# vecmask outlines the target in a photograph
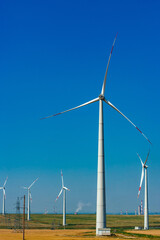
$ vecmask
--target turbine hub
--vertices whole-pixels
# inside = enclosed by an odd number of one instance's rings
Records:
[[[99,97],[100,100],[104,100],[105,98],[103,94],[100,94]]]

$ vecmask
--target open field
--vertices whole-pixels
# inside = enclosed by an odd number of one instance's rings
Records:
[[[149,235],[147,238],[146,234],[147,234],[145,230],[145,235],[131,234],[123,232],[119,233],[119,232],[113,234],[112,236],[98,237],[95,236],[95,230],[84,229],[74,230],[69,229],[50,230],[43,229],[37,230],[38,229],[34,229],[30,230],[26,230],[25,236],[25,240],[84,240],[91,239],[100,240],[104,239],[113,240],[119,239],[117,240],[132,239],[138,240],[139,239],[143,240],[150,239],[160,239],[160,237],[155,237],[158,235],[160,236],[160,230],[156,230],[156,234],[154,236],[154,231],[150,230],[149,231]],[[22,233],[18,233],[11,230],[1,229],[0,232],[0,239],[3,240],[22,240]]]
[[[97,239],[98,240],[103,238],[112,240],[113,239],[154,239],[160,239],[160,221],[160,215],[151,215],[149,219],[151,229],[147,231],[139,230],[141,231],[135,231],[134,228],[136,226],[143,226],[143,216],[127,215],[107,215],[107,227],[110,227],[112,230],[112,236],[106,237],[95,237],[95,231],[96,215],[92,214],[67,215],[67,225],[64,230],[64,228],[62,225],[62,215],[58,214],[49,214],[45,215],[41,214],[31,214],[31,221],[26,221],[26,240],[54,240],[58,239],[71,240]],[[18,216],[19,220],[17,220],[17,215],[13,214],[9,214],[5,216],[7,217],[0,216],[0,240],[17,240],[22,239],[22,232],[19,233],[18,226],[22,227],[21,223],[22,215]],[[21,224],[19,226],[17,222]]]
[[[149,230],[145,231],[147,230],[143,230],[137,231],[139,230],[126,231],[130,233],[142,234],[147,235],[145,234],[155,236],[160,236],[160,229],[151,229]]]
[[[31,217],[31,221],[26,221],[26,228],[32,229],[30,228],[38,229],[42,228],[43,229],[61,229],[63,228],[62,223],[62,215],[58,214],[45,214],[47,215],[39,214],[32,214]],[[143,216],[127,215],[107,215],[107,226],[113,228],[121,228],[125,229],[129,228],[132,229],[136,226],[143,226]],[[95,229],[96,219],[96,218],[95,214],[81,214],[77,215],[67,215],[67,221],[66,219],[67,224],[66,229]],[[6,228],[10,229],[15,227],[17,216],[14,214],[7,214],[6,217],[0,216],[0,228]],[[151,228],[160,228],[160,215],[150,215],[149,219],[149,223]],[[22,215],[19,216],[21,221]]]
[[[58,239],[65,240],[77,240],[75,239],[81,240],[92,239],[96,239],[98,240],[103,238],[99,237],[95,237],[95,231],[91,230],[27,230],[26,233],[25,239],[28,240],[60,240]],[[18,240],[22,239],[22,233],[14,233],[13,230],[0,230],[0,239],[7,240]],[[110,239],[115,239],[115,237],[110,237]],[[119,239],[121,239],[120,237]]]

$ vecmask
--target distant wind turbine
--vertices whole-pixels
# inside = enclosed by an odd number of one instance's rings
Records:
[[[7,177],[4,183],[3,187],[0,187],[1,190],[3,190],[3,200],[2,211],[2,215],[5,215],[5,203],[6,197],[5,188],[7,181],[8,177]]]
[[[137,154],[141,162],[142,166],[142,172],[141,176],[140,185],[138,193],[138,197],[139,197],[141,189],[144,176],[144,172],[145,174],[145,184],[144,199],[144,229],[147,229],[145,230],[149,229],[149,221],[148,206],[148,187],[147,170],[148,166],[146,165],[148,158],[150,152],[148,152],[145,162],[143,163],[141,158],[137,152]]]
[[[96,222],[96,235],[99,235],[99,231],[100,227],[101,229],[106,227],[106,210],[105,189],[105,175],[104,148],[104,139],[103,118],[103,102],[104,102],[114,109],[130,122],[147,140],[150,144],[151,143],[149,140],[135,124],[131,121],[121,112],[113,105],[110,101],[106,100],[104,94],[105,94],[105,90],[107,75],[110,61],[117,35],[116,36],[113,43],[108,62],[103,83],[102,88],[100,95],[96,98],[83,104],[65,111],[46,117],[40,119],[44,119],[59,115],[82,107],[90,104],[99,101],[99,127],[98,148],[98,161],[97,182],[97,201]]]
[[[33,182],[29,187],[23,187],[23,188],[28,190],[28,212],[27,219],[29,222],[30,218],[30,201],[32,201],[31,191],[30,190],[31,188],[38,179],[38,178],[34,181]]]
[[[64,186],[63,175],[62,170],[61,173],[62,183],[62,187],[60,191],[60,192],[55,201],[57,201],[60,196],[62,193],[63,191],[63,226],[67,225],[66,224],[66,190],[70,191],[70,189],[68,189],[68,188]]]

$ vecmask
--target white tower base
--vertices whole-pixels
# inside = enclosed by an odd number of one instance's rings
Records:
[[[96,235],[103,236],[110,236],[111,234],[111,229],[109,228],[99,228],[98,230],[98,234]]]

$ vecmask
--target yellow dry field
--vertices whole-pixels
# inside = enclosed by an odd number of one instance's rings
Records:
[[[149,235],[156,236],[160,236],[160,229],[152,229],[150,230],[137,230],[127,231],[127,232],[139,234]]]
[[[136,239],[134,240],[143,239],[141,240],[151,239],[146,236],[142,238],[143,237],[135,236],[129,236],[122,234],[117,234],[113,236],[96,237],[95,234],[95,230],[86,230],[88,229],[78,230],[41,230],[35,229],[37,230],[26,230],[25,240],[85,240],[89,239],[102,240],[102,239],[106,240],[114,240],[119,239],[117,240],[132,239]],[[0,229],[0,240],[23,240],[22,233],[20,233],[15,232],[12,230],[4,229]],[[145,234],[149,235],[160,236],[160,230],[137,231],[132,230],[134,231],[129,231],[127,232],[134,233]]]
[[[90,230],[84,229],[86,230],[26,230],[25,240],[82,240],[93,239],[100,240],[105,239],[114,240],[117,238],[113,237],[96,237],[95,234],[95,230]],[[0,240],[22,240],[22,233],[17,233],[12,230],[8,230],[2,229],[0,231]],[[121,240],[123,239],[124,240],[124,238],[119,236],[118,239]]]

